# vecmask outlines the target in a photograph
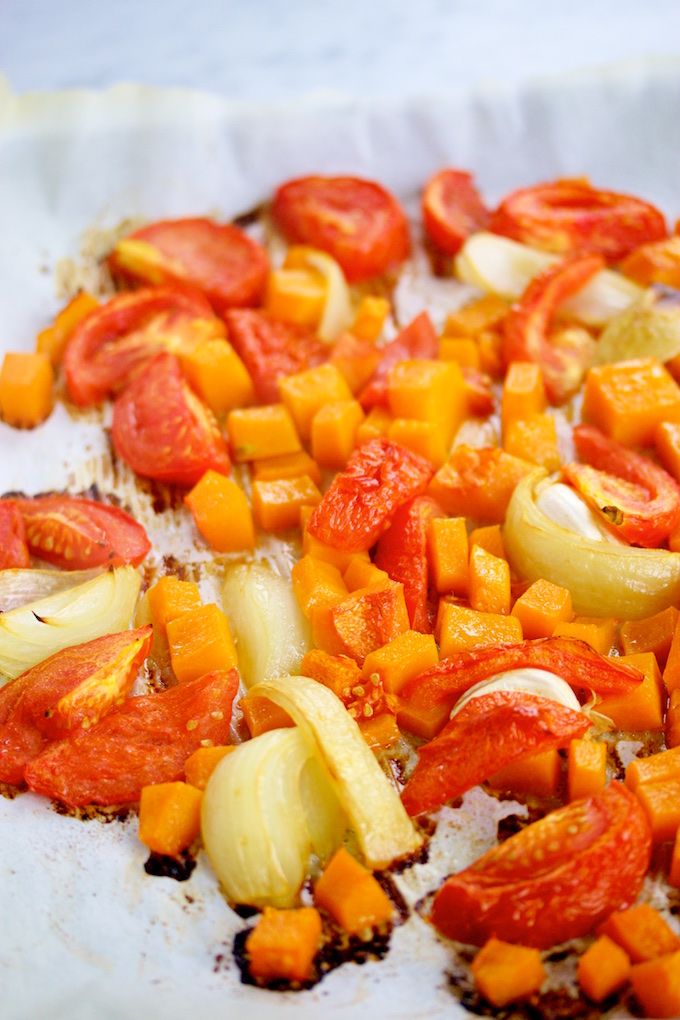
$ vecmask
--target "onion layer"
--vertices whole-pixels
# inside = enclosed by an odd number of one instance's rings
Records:
[[[520,578],[530,582],[543,578],[570,590],[575,613],[594,616],[613,616],[623,619],[643,619],[680,602],[680,554],[664,550],[644,549],[583,537],[556,523],[538,508],[537,502],[542,492],[552,484],[545,471],[537,469],[519,482],[510,501],[503,533],[509,562]]]

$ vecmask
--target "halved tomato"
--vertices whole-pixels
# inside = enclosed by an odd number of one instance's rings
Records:
[[[635,902],[650,861],[652,842],[649,823],[637,797],[620,784],[613,781],[600,795],[573,802],[521,830],[461,872],[446,879],[433,902],[430,920],[441,933],[460,942],[481,946],[492,936],[514,943],[545,949],[588,933],[615,910]]]
[[[213,314],[210,304],[198,291],[168,287],[156,287],[117,295],[87,315],[76,328],[66,347],[63,362],[69,396],[79,406],[89,406],[117,393],[127,384],[141,365],[160,350],[169,348],[178,343],[185,331],[197,320],[207,324],[201,328],[202,334],[224,336],[223,325]]]
[[[208,218],[185,218],[156,222],[139,229],[120,241],[109,258],[109,265],[114,276],[136,284],[182,284],[191,286],[202,292],[219,315],[229,307],[259,305],[263,295],[269,269],[269,260],[266,250],[243,230],[232,224],[220,224]]]
[[[0,570],[11,568],[30,568],[30,555],[26,538],[24,521],[19,510],[13,501],[5,500],[0,503]]]
[[[11,498],[1,502],[0,507],[9,506],[16,508],[23,520],[28,548],[34,556],[65,570],[78,570],[101,566],[139,565],[151,548],[145,529],[126,512],[120,508],[88,499],[63,495]]]
[[[448,168],[440,171],[427,182],[422,195],[422,212],[425,229],[432,242],[448,255],[455,255],[466,238],[474,231],[486,229],[490,218],[490,213],[483,201],[469,173]]]
[[[407,217],[397,199],[381,185],[369,180],[347,176],[307,176],[284,183],[275,193],[272,206],[272,216],[288,241],[310,245],[329,252],[342,267],[348,282],[353,283],[383,274],[403,261],[410,252],[410,235]]]
[[[202,403],[183,376],[177,359],[169,353],[160,353],[140,369],[134,379],[117,398],[114,404],[111,434],[116,452],[137,474],[163,482],[187,486],[195,485],[209,468],[226,475],[231,471],[227,442],[209,408]]]

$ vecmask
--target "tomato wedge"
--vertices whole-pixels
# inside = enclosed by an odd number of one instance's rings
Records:
[[[370,549],[387,527],[394,512],[412,497],[421,494],[425,489],[432,475],[432,468],[425,459],[398,445],[383,438],[376,438],[365,443],[353,453],[344,471],[338,474],[320,502],[311,514],[307,527],[309,532],[321,542],[346,552],[355,552]]]
[[[343,269],[348,282],[353,283],[381,275],[403,261],[410,253],[410,235],[407,217],[397,199],[382,186],[370,180],[346,176],[307,176],[284,183],[275,193],[272,205],[272,214],[277,225],[289,242],[307,244],[322,249],[332,255]]]
[[[117,295],[86,316],[77,326],[65,349],[63,363],[69,395],[78,406],[87,406],[98,403],[120,391],[147,360],[161,350],[175,345],[196,319],[204,322],[200,336],[223,335],[223,325],[214,315],[208,302],[199,292],[169,287],[155,287]]]
[[[650,861],[652,841],[649,823],[637,797],[616,781],[611,783],[600,795],[573,802],[521,830],[461,872],[446,879],[434,899],[430,919],[441,934],[461,942],[481,946],[493,935],[510,942],[544,949],[587,934],[614,911],[635,901]]]
[[[228,742],[233,700],[238,689],[239,680],[237,670],[215,671],[162,692],[128,699],[120,709],[110,714],[90,730],[50,744],[26,766],[25,779],[30,789],[72,807],[94,804],[106,805],[123,804],[138,800],[144,785],[184,779],[184,764],[188,756],[200,746],[224,744]]]
[[[401,361],[412,359],[433,359],[439,356],[439,338],[428,312],[423,312],[418,315],[390,342],[381,349],[381,358],[371,377],[359,396],[360,401],[365,411],[376,405],[386,406],[388,401],[387,394],[387,378],[390,368]]]
[[[409,814],[414,816],[437,808],[487,779],[496,771],[526,755],[566,747],[572,739],[582,737],[592,725],[586,716],[547,698],[516,691],[497,691],[472,698],[454,717],[437,736],[419,749],[417,766],[402,792],[402,803]]]
[[[667,230],[663,214],[652,205],[636,197],[594,188],[584,179],[564,179],[515,191],[504,199],[491,218],[490,230],[535,247],[563,254],[578,251],[598,252],[611,262],[621,259],[641,244],[666,238]]]
[[[258,401],[262,403],[275,403],[279,401],[278,382],[282,377],[316,366],[328,359],[329,349],[308,327],[285,322],[257,309],[235,309],[226,312],[224,318],[227,327],[229,340],[244,363],[251,377]]]
[[[136,678],[139,668],[149,653],[153,637],[151,625],[136,630],[110,634],[56,653],[7,684],[0,691],[0,780],[18,786],[23,780],[25,767],[46,745],[48,741],[81,731],[86,732],[128,695]]]
[[[446,254],[455,255],[467,237],[475,231],[487,229],[490,215],[473,181],[472,175],[463,171],[447,168],[435,174],[426,184],[421,201],[424,226],[430,240]]]
[[[116,452],[137,474],[159,481],[185,486],[195,485],[209,468],[226,475],[231,470],[227,442],[209,408],[202,403],[184,378],[176,357],[162,352],[145,365],[114,403],[111,435]]]
[[[61,569],[78,570],[102,566],[139,565],[151,549],[151,544],[143,527],[126,512],[120,508],[88,499],[63,495],[9,498],[0,502],[0,507],[13,506],[22,516],[28,548],[33,555]]]
[[[604,265],[603,257],[597,254],[576,255],[547,268],[532,279],[517,303],[512,306],[503,324],[503,355],[506,365],[514,361],[531,361],[540,366],[549,400],[554,404],[564,403],[578,390],[593,353],[593,342],[584,331],[582,344],[574,346],[571,340],[566,344],[560,343],[559,335],[549,340],[548,330],[554,315],[561,304],[582,289]]]
[[[30,555],[26,537],[24,521],[15,503],[9,500],[0,501],[0,570],[12,568],[30,568]]]
[[[269,269],[269,260],[266,250],[243,230],[232,224],[220,224],[208,218],[184,218],[156,222],[137,230],[118,243],[108,261],[113,276],[134,284],[166,285],[171,284],[188,285],[202,292],[219,315],[229,307],[257,305],[262,299]]]
[[[594,426],[580,425],[574,428],[573,433],[576,450],[586,464],[572,463],[563,467],[563,477],[581,493],[587,502],[620,535],[628,541],[646,548],[654,548],[661,544],[680,523],[680,487],[664,469],[643,455],[635,452],[611,439]]]

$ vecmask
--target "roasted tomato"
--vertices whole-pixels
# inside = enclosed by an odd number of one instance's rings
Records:
[[[85,317],[77,326],[65,349],[63,363],[70,397],[79,407],[95,404],[120,391],[142,365],[160,350],[173,348],[193,329],[196,319],[200,324],[200,338],[225,335],[223,325],[214,315],[209,303],[200,293],[171,287],[157,287],[117,295]]]
[[[397,199],[380,185],[372,181],[351,177],[310,176],[289,181],[278,188],[273,200],[272,211],[275,221],[289,242],[314,246],[330,253],[341,266],[348,281],[352,283],[380,275],[403,261],[410,252],[410,236],[407,218]]]
[[[402,801],[408,813],[413,816],[436,809],[487,779],[499,769],[527,755],[565,747],[573,739],[582,737],[591,724],[585,715],[550,699],[517,691],[497,691],[472,698],[451,720],[436,737],[420,748],[416,767],[402,793]]]
[[[30,555],[26,537],[24,520],[14,501],[5,500],[0,502],[0,570],[11,568],[30,568]]]
[[[343,551],[354,552],[369,549],[386,529],[394,512],[412,497],[423,492],[432,476],[432,468],[423,458],[388,440],[377,438],[365,443],[354,452],[344,471],[338,474],[321,501],[311,514],[307,527],[309,532],[321,542]]]
[[[183,377],[177,359],[170,354],[161,353],[145,365],[114,403],[111,437],[117,454],[139,475],[164,482],[187,486],[195,485],[209,468],[223,474],[229,474],[230,464],[227,442],[210,410],[200,400]]]
[[[594,426],[580,424],[573,432],[576,451],[587,464],[572,463],[565,466],[563,472],[565,479],[579,491],[591,507],[602,516],[615,532],[630,542],[648,548],[654,548],[664,541],[680,522],[680,488],[673,478],[658,464],[611,439]]]
[[[143,786],[184,779],[184,762],[193,751],[207,744],[222,745],[228,742],[233,700],[238,689],[238,672],[232,670],[212,672],[159,693],[129,698],[120,709],[110,714],[92,729],[50,744],[26,767],[24,775],[29,788],[72,807],[94,804],[108,805],[129,803],[138,800]]]
[[[469,173],[453,169],[443,169],[433,176],[425,186],[422,196],[422,212],[425,229],[432,242],[446,254],[455,255],[464,241],[472,232],[485,229],[489,224],[490,215]]]
[[[412,359],[431,359],[439,357],[439,339],[428,312],[421,312],[392,341],[381,348],[381,358],[371,377],[359,396],[363,407],[367,410],[374,406],[387,404],[387,376],[391,367],[401,361]]]
[[[228,339],[244,363],[251,377],[257,398],[262,403],[274,403],[279,400],[278,381],[283,377],[315,366],[328,359],[329,347],[319,340],[310,328],[290,323],[274,318],[266,312],[254,309],[235,309],[226,312],[224,316],[228,332]]]
[[[620,260],[639,245],[666,237],[667,231],[663,214],[650,204],[636,197],[593,188],[585,179],[565,179],[515,191],[504,199],[491,218],[490,230],[532,246],[563,254],[586,251],[597,252],[610,261]]]
[[[637,797],[615,781],[599,795],[570,803],[521,830],[463,871],[447,879],[435,897],[429,919],[442,934],[458,941],[480,946],[494,935],[504,940],[545,949],[588,933],[615,910],[633,903],[640,889],[650,860],[652,842],[649,823]]]
[[[230,224],[219,224],[207,218],[186,218],[153,223],[134,232],[119,242],[108,260],[113,275],[128,282],[157,285],[176,284],[190,285],[203,293],[219,315],[230,307],[255,305],[261,302],[269,269],[269,260],[266,250],[237,226]]]
[[[107,635],[83,644],[70,647],[56,653],[7,684],[0,691],[0,780],[17,786],[22,782],[25,767],[43,748],[49,740],[87,730],[98,723],[118,702],[129,694],[140,667],[149,652],[153,636],[151,627]]]
[[[62,495],[47,496],[11,498],[0,502],[0,508],[11,505],[20,513],[24,523],[26,540],[30,551],[33,555],[62,569],[76,570],[102,566],[139,565],[152,547],[143,527],[126,512],[117,507],[87,499]]]

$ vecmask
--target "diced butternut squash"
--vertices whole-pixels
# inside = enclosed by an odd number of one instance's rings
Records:
[[[469,572],[469,544],[465,518],[461,517],[445,518],[432,518],[428,527],[427,546],[430,572],[438,593],[452,592],[458,595],[467,595]]]
[[[236,650],[228,621],[224,613],[213,602],[199,608],[185,612],[167,623],[167,633],[173,671],[180,682],[194,679],[214,670],[228,670],[238,665]]]
[[[203,341],[191,349],[179,352],[178,356],[183,372],[196,392],[218,417],[231,410],[252,404],[255,398],[253,382],[244,364],[230,343],[225,339],[216,338]]]
[[[281,399],[288,410],[302,439],[307,443],[311,438],[312,422],[314,417],[323,406],[329,403],[352,400],[352,394],[345,380],[337,367],[329,363],[284,377],[279,382],[279,391]]]
[[[680,690],[680,622],[676,622],[663,673],[663,678],[667,691],[671,694],[676,690]]]
[[[455,336],[449,336],[445,334],[440,339],[440,359],[444,361],[453,361],[464,367],[472,368],[478,371],[481,369],[481,359],[479,345],[473,337]]]
[[[680,776],[660,782],[644,783],[640,784],[635,791],[649,820],[652,832],[652,837],[655,843],[661,843],[675,839],[680,826]]]
[[[309,555],[305,555],[292,567],[292,583],[299,605],[306,617],[310,619],[315,608],[319,606],[332,605],[344,598],[348,593],[348,589],[338,568],[332,564]]]
[[[437,470],[445,463],[448,453],[449,443],[441,426],[437,423],[409,418],[396,418],[391,421],[387,432],[388,438],[402,446],[423,457]]]
[[[389,921],[395,911],[392,903],[371,872],[356,860],[345,848],[341,847],[330,860],[314,888],[314,898],[319,907],[324,910],[349,934],[356,934]]]
[[[344,332],[334,344],[330,359],[331,363],[336,366],[345,380],[352,394],[359,394],[369,382],[381,360],[382,354],[372,341],[359,338],[351,332]]]
[[[568,796],[570,801],[599,794],[605,788],[606,780],[607,745],[603,742],[585,739],[573,739],[569,744],[567,763],[567,778]]]
[[[179,781],[145,786],[141,792],[139,814],[139,839],[154,852],[169,856],[175,856],[188,847],[199,834],[202,791],[193,785]]]
[[[640,669],[644,675],[642,683],[631,692],[623,695],[610,695],[602,698],[597,705],[597,711],[610,718],[617,729],[637,731],[646,730],[659,730],[663,728],[665,699],[666,695],[662,678],[656,658],[653,653],[648,652],[621,656],[621,661]]]
[[[376,404],[368,413],[357,429],[356,442],[358,446],[371,439],[383,436],[387,436],[393,420],[392,416],[388,409]]]
[[[293,453],[259,459],[251,462],[252,475],[254,480],[268,481],[282,479],[297,478],[307,474],[317,486],[321,486],[321,471],[315,460],[304,449]]]
[[[535,362],[512,362],[508,365],[503,385],[501,401],[501,421],[504,446],[507,429],[511,422],[531,416],[541,414],[547,406],[547,398],[540,366]]]
[[[282,404],[273,404],[257,407],[236,409],[230,412],[227,419],[227,425],[232,459],[237,463],[294,453],[302,449],[301,443],[291,416]]]
[[[503,559],[507,559],[500,524],[493,524],[474,528],[469,535],[469,546],[478,545],[493,555]]]
[[[572,622],[561,622],[557,624],[553,632],[553,636],[572,637],[586,642],[601,655],[608,655],[615,644],[618,625],[618,620],[612,617],[600,618],[576,616]]]
[[[479,449],[464,445],[455,447],[446,463],[435,475],[430,484],[428,492],[449,515],[466,517],[480,523],[500,523],[504,521],[510,498],[519,480],[536,467],[531,462],[512,456],[497,448],[491,447]]]
[[[674,841],[668,879],[670,885],[674,888],[680,888],[680,830],[679,830]]]
[[[509,310],[508,304],[501,298],[492,294],[488,294],[465,305],[456,311],[449,314],[444,327],[444,334],[452,336],[475,336],[486,330],[492,330],[501,325]]]
[[[441,430],[445,444],[449,443],[465,417],[467,406],[464,380],[460,367],[454,362],[443,362],[439,360],[416,359],[398,362],[389,370],[387,378],[387,392],[389,409],[395,418],[421,420],[436,426]]]
[[[274,729],[294,727],[295,723],[287,712],[269,698],[262,696],[247,694],[238,702],[251,738]]]
[[[182,580],[172,575],[164,575],[148,590],[147,595],[154,630],[165,634],[168,622],[188,611],[200,609],[202,601],[198,587],[195,583]]]
[[[439,659],[436,643],[433,635],[408,630],[380,648],[369,653],[364,660],[362,670],[364,678],[368,681],[375,673],[379,676],[386,691],[393,694],[399,694],[404,685],[409,680],[437,664]]]
[[[657,426],[654,436],[654,442],[659,459],[667,471],[674,477],[676,481],[680,481],[680,422],[663,421]]]
[[[492,789],[508,792],[516,795],[554,796],[559,789],[562,767],[562,760],[556,748],[548,751],[525,756],[505,766],[493,774],[487,781]]]
[[[671,691],[666,713],[665,732],[665,742],[668,749],[674,748],[680,746],[680,689],[676,689]]]
[[[643,620],[627,621],[622,624],[619,633],[619,637],[624,654],[631,654],[639,652],[653,652],[662,670],[666,663],[677,624],[679,615],[678,609],[673,606],[668,606],[665,610]]]
[[[374,342],[380,337],[386,320],[390,312],[390,304],[386,298],[375,295],[365,295],[361,300],[357,309],[354,322],[351,327],[351,332],[360,339]]]
[[[8,425],[18,428],[33,428],[42,422],[50,414],[53,402],[54,374],[51,361],[46,354],[25,352],[6,352],[0,370],[0,416]]]
[[[384,586],[390,579],[389,574],[372,563],[369,559],[356,555],[350,561],[342,576],[348,591],[354,591],[358,589],[375,585]]]
[[[254,516],[258,524],[264,531],[273,532],[289,530],[299,525],[301,508],[317,505],[321,499],[321,492],[309,476],[304,475],[296,478],[267,481],[258,480],[253,483],[252,492],[252,507]]]
[[[430,740],[439,733],[449,720],[451,708],[449,701],[426,706],[421,706],[403,698],[398,698],[396,717],[400,730],[414,735],[426,741]]]
[[[578,963],[578,981],[581,989],[588,999],[596,1003],[600,1003],[624,986],[630,978],[631,962],[625,950],[606,935],[601,935],[580,957]]]
[[[509,1004],[538,992],[546,976],[539,949],[506,943],[492,936],[472,960],[471,969],[479,992],[497,1009],[503,1008]]]
[[[312,420],[311,431],[311,449],[314,460],[322,467],[338,469],[344,468],[355,446],[357,430],[365,415],[358,401],[352,400],[334,402],[321,407]]]
[[[371,717],[358,720],[358,726],[368,746],[375,751],[383,750],[394,745],[402,737],[395,716],[390,712],[382,712]]]
[[[235,749],[235,745],[225,745],[221,746],[207,746],[197,748],[185,762],[185,779],[187,783],[199,789],[204,790],[211,775],[219,762]]]
[[[583,419],[592,422],[614,440],[632,447],[653,446],[657,427],[662,422],[680,422],[680,388],[663,364],[654,358],[641,358],[602,365],[590,368],[586,377],[582,413]]]
[[[503,435],[503,449],[510,455],[526,459],[550,472],[557,471],[561,465],[556,422],[555,417],[547,413],[542,413],[511,420],[505,428]]]
[[[303,506],[300,511],[300,523],[302,530],[302,548],[304,553],[333,564],[343,573],[355,559],[362,559],[370,563],[369,553],[365,551],[352,553],[340,550],[321,542],[306,530],[306,519],[314,507]]]
[[[250,974],[257,979],[267,982],[279,979],[300,983],[312,978],[314,959],[319,948],[322,931],[322,923],[318,911],[313,906],[282,910],[266,906],[259,920],[247,937],[245,946]]]
[[[92,295],[85,291],[80,291],[57,315],[52,325],[39,333],[36,339],[36,351],[47,356],[55,367],[60,364],[67,344],[80,322],[95,309],[99,306],[99,301]]]
[[[634,965],[631,970],[631,982],[636,997],[647,1017],[664,1018],[676,1018],[680,1016],[680,950],[649,961]]]
[[[506,560],[494,556],[481,547],[473,545],[470,550],[468,584],[468,595],[471,607],[480,612],[507,615],[511,607],[511,592],[510,569]]]
[[[310,267],[293,268],[285,266],[270,272],[267,282],[264,306],[274,317],[284,321],[312,327],[318,326],[322,316],[326,299],[327,287],[323,274]]]
[[[625,783],[628,788],[634,791],[642,784],[657,783],[662,783],[671,779],[680,778],[680,747],[675,747],[639,758],[634,758],[627,766],[625,778]]]
[[[552,636],[558,623],[571,621],[573,616],[571,595],[568,590],[545,579],[538,579],[516,600],[511,613],[520,620],[525,640]]]
[[[680,939],[660,913],[649,904],[643,902],[625,910],[613,912],[599,927],[598,932],[608,935],[611,939],[623,948],[633,963],[640,963],[670,953],[680,951]]]
[[[234,481],[210,468],[184,498],[190,509],[198,530],[217,552],[222,553],[253,549],[255,544],[255,532],[252,514],[246,495]]]
[[[444,602],[441,607],[440,627],[439,631],[440,657],[444,658],[463,649],[497,644],[502,642],[515,643],[523,639],[521,623],[516,617],[476,611],[468,607]]]
[[[330,653],[349,655],[361,664],[368,654],[409,630],[409,619],[404,594],[403,585],[397,582],[390,582],[383,587],[374,586],[358,589],[333,606],[319,607],[312,614],[312,629],[314,642],[317,647]]]
[[[352,696],[352,689],[363,683],[363,675],[360,667],[354,659],[343,655],[333,655],[320,649],[311,649],[303,658],[300,668],[302,674],[316,680],[333,691],[344,703],[348,703]]]

